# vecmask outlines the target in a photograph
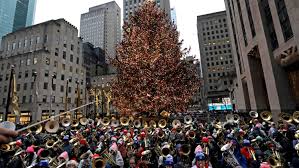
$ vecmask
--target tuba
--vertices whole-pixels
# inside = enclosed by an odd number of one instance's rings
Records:
[[[59,122],[54,120],[51,120],[47,122],[45,126],[45,130],[49,133],[56,133],[58,131],[59,127]]]
[[[160,115],[165,118],[169,118],[170,117],[170,113],[164,110],[164,111],[161,112]]]
[[[228,144],[223,145],[221,148],[223,159],[224,159],[226,163],[235,168],[243,168],[240,165],[240,164],[236,158],[231,148],[232,144],[230,143],[226,143]]]
[[[299,111],[295,111],[293,114],[293,118],[294,122],[296,122],[298,125],[299,121]]]
[[[103,159],[99,158],[97,158],[93,160],[92,164],[92,168],[103,168],[106,164],[106,163]]]
[[[280,113],[279,115],[279,119],[288,122],[286,123],[291,123],[293,120],[293,118],[291,114],[287,113]]]
[[[262,120],[266,121],[270,121],[272,119],[272,115],[270,111],[264,111],[260,113],[260,115],[262,119]]]
[[[72,121],[71,127],[72,126],[74,128],[78,127],[79,125],[79,121],[75,119],[73,120]]]
[[[176,128],[181,127],[181,122],[178,120],[176,119],[172,121],[172,127],[176,129]]]
[[[121,117],[120,120],[120,124],[123,126],[128,126],[129,124],[129,120],[130,122],[129,118],[125,117]]]
[[[141,121],[139,120],[134,120],[133,124],[135,128],[140,128],[141,126]]]
[[[165,128],[167,124],[167,121],[165,119],[161,119],[160,121],[159,119],[158,126],[161,128]]]
[[[250,117],[253,118],[258,118],[258,113],[255,111],[250,111],[249,114]]]
[[[188,144],[183,144],[181,147],[181,151],[184,156],[189,156],[189,155],[191,151],[191,146]]]
[[[156,128],[157,126],[156,122],[154,120],[150,120],[149,123],[149,127]]]
[[[102,124],[102,125],[107,126],[110,124],[110,119],[107,117],[105,117],[101,120]]]
[[[270,157],[269,156],[268,163],[272,166],[270,167],[278,168],[282,167],[281,159],[279,153],[277,151],[272,149],[273,153]]]
[[[188,125],[190,125],[192,122],[192,117],[189,115],[188,115],[184,117],[184,123]]]
[[[41,133],[43,128],[42,125],[39,124],[39,125],[32,127],[28,129],[28,133],[36,132],[35,133],[37,134]]]
[[[82,119],[81,117],[79,121],[80,123],[80,124],[84,126],[88,124],[88,119],[84,117],[82,117]]]
[[[62,126],[65,127],[69,127],[71,124],[71,119],[69,118],[64,118],[61,123]]]
[[[161,152],[162,156],[165,157],[169,154],[171,153],[170,146],[171,145],[164,145],[166,146],[162,147]]]

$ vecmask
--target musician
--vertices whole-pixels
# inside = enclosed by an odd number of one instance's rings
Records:
[[[16,137],[18,134],[18,132],[4,128],[1,128],[0,126],[0,144],[2,144],[9,143],[11,140],[11,138]]]
[[[114,142],[109,149],[109,151],[113,160],[116,164],[118,166],[121,168],[125,167],[124,166],[124,161],[122,156],[119,150],[118,149],[117,144]]]

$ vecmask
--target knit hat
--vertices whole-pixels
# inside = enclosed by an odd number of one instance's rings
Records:
[[[87,141],[85,139],[81,139],[80,142],[81,145],[87,145]]]
[[[63,140],[69,140],[69,135],[65,135],[63,138]]]
[[[114,142],[109,149],[109,151],[117,151],[118,149],[117,144]]]
[[[202,142],[204,143],[208,143],[209,141],[210,140],[206,137],[202,137]]]
[[[250,146],[250,141],[246,139],[243,140],[243,145],[246,146]]]
[[[65,151],[61,153],[58,158],[60,159],[64,159],[66,162],[69,158],[68,153]]]
[[[34,153],[34,149],[33,146],[29,146],[28,148],[27,146],[26,153]]]
[[[195,153],[194,151],[195,154],[199,152],[202,152],[203,150],[201,146],[202,145],[198,145],[195,149]]]
[[[76,167],[78,166],[78,162],[74,160],[69,160],[71,161],[68,161],[66,165],[67,167],[72,165]]]
[[[22,141],[21,140],[17,140],[16,142],[16,146],[20,146],[18,147],[22,146]]]
[[[173,165],[174,161],[173,163],[173,155],[172,157],[169,153],[166,157],[165,162],[164,161],[165,165],[169,166],[172,165]]]
[[[44,150],[44,148],[40,148],[37,153],[37,157],[38,155],[39,157]]]
[[[271,167],[268,162],[263,162],[260,164],[260,168],[271,168]]]
[[[197,152],[195,156],[196,160],[205,160],[205,156],[203,152]]]
[[[47,160],[42,160],[39,162],[39,166],[42,167],[49,167],[49,161]]]

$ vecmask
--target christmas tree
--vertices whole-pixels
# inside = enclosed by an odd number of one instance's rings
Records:
[[[112,85],[112,102],[121,114],[129,114],[136,112],[143,114],[148,112],[153,113],[158,113],[164,110],[171,112],[180,112],[185,111],[192,96],[199,88],[199,79],[194,66],[183,59],[188,53],[187,49],[181,49],[182,41],[179,41],[179,34],[174,25],[167,18],[166,14],[156,6],[155,2],[145,2],[143,6],[130,17],[129,22],[124,23],[123,30],[123,40],[117,48],[117,53],[116,58],[112,60],[112,64],[117,68],[118,73],[117,78]]]

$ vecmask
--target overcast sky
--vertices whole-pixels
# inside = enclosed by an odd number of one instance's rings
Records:
[[[199,15],[225,10],[224,0],[170,0],[171,6],[175,8],[177,17],[178,30],[180,33],[180,38],[184,40],[184,47],[188,47],[191,46],[191,55],[196,55],[199,59],[199,49],[197,36],[196,17]],[[79,29],[80,25],[80,15],[83,13],[88,12],[89,7],[99,5],[110,1],[112,0],[37,0],[36,12],[35,17],[35,23],[40,23],[49,20],[53,19],[64,18]],[[123,0],[115,0],[118,5],[123,9]]]

